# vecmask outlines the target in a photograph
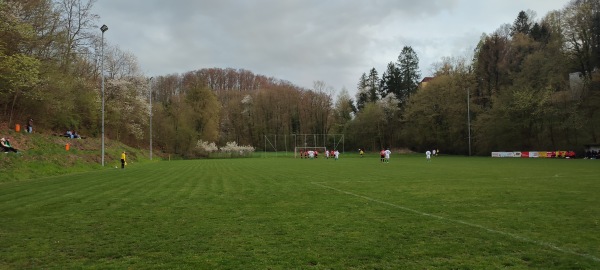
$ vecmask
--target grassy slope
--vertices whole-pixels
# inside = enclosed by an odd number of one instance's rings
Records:
[[[4,130],[1,136],[11,139],[13,147],[20,150],[19,154],[0,152],[0,182],[10,182],[64,174],[69,173],[104,169],[101,165],[101,140],[97,138],[73,139],[46,134],[17,132],[10,130]],[[128,152],[128,161],[133,162],[148,160],[148,153],[132,148],[111,140],[105,140],[105,167],[113,167],[119,164],[120,154],[124,150]],[[68,142],[71,150],[66,151],[65,147]]]
[[[599,198],[600,184],[597,180],[600,170],[596,160],[551,160],[442,157],[427,163],[422,156],[393,156],[390,164],[380,164],[377,157],[351,158],[346,153],[341,160],[295,160],[288,158],[266,158],[157,162],[134,165],[125,170],[116,169],[0,184],[0,268],[16,268],[213,269],[495,269],[499,268],[534,269],[600,269]]]

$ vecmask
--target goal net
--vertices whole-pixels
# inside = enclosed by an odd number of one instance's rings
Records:
[[[295,147],[294,156],[296,158],[309,158],[308,154],[310,150],[311,151],[314,151],[317,156],[315,157],[325,157],[326,153],[325,152],[329,150],[325,148],[327,147]]]
[[[343,153],[344,149],[344,134],[272,134],[264,136],[264,156],[267,156],[267,152],[274,153],[274,156],[282,155],[287,156],[293,150],[294,157],[300,157],[300,152],[303,150],[308,151],[313,150],[324,154],[325,149],[332,150],[337,150]]]

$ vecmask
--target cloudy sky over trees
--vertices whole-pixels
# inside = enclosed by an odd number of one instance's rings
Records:
[[[136,56],[143,72],[151,76],[170,74],[212,67],[242,69],[288,81],[302,87],[312,88],[314,81],[322,81],[337,90],[344,87],[353,92],[362,73],[367,72],[373,67],[382,73],[389,61],[395,61],[404,46],[411,46],[418,55],[423,76],[431,75],[431,66],[443,57],[456,57],[469,56],[483,33],[491,33],[503,24],[512,24],[520,10],[534,10],[540,20],[548,11],[562,9],[569,2],[565,0],[493,0],[489,1],[469,0],[431,0],[423,1],[401,0],[361,1],[356,0],[316,1],[293,0],[279,1],[255,0],[250,1],[230,0],[218,1],[102,0],[95,3],[93,12],[100,16],[99,24],[109,25],[109,31],[105,33],[106,42]]]

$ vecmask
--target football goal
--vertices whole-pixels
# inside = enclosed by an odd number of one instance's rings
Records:
[[[343,153],[344,151],[344,134],[300,134],[278,135],[272,134],[264,136],[264,151],[266,156],[266,152],[275,152],[275,156],[283,155],[288,156],[290,151],[294,150],[293,155],[295,157],[300,157],[300,151],[303,150],[309,151],[310,150],[317,151],[324,154],[325,149],[330,150],[337,150]]]
[[[311,151],[318,153],[318,157],[325,157],[326,155],[325,151],[331,151],[325,147],[295,147],[294,156],[296,158],[308,158],[308,152]]]

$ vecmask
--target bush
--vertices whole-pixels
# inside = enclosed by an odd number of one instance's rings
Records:
[[[225,146],[224,146],[219,149],[214,142],[206,142],[199,140],[196,146],[196,150],[203,154],[203,156],[216,157],[250,157],[255,150],[255,148],[251,146],[241,146],[236,143],[238,142],[227,142]]]

